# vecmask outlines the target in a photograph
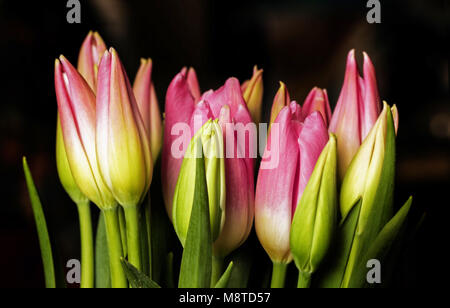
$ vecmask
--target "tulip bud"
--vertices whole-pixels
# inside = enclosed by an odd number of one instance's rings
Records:
[[[301,276],[308,278],[317,270],[324,258],[330,246],[337,218],[337,198],[336,181],[337,157],[336,140],[335,136],[331,135],[316,164],[314,170],[304,191],[302,197],[295,213],[291,228],[290,241],[290,245],[293,257]],[[310,279],[306,279],[305,283],[307,284]],[[302,283],[301,279],[298,283]]]
[[[327,91],[316,87],[311,90],[311,91],[307,97],[302,107],[302,119],[306,119],[307,116],[316,111],[320,112],[324,120],[327,128],[331,119],[331,110],[327,93]]]
[[[155,161],[159,155],[162,145],[162,122],[161,115],[155,90],[152,80],[152,59],[142,59],[140,68],[135,79],[133,89],[139,109],[141,115],[148,135],[150,139],[152,159]]]
[[[97,94],[97,125],[96,129],[97,155],[101,174],[117,201],[124,207],[132,207],[140,204],[149,188],[151,182],[153,165],[151,156],[149,139],[131,86],[115,49],[106,51],[100,63]]]
[[[340,199],[340,203],[342,218],[346,218],[359,201],[360,205],[359,217],[355,232],[359,235],[353,240],[352,247],[343,282],[343,286],[350,280],[354,268],[362,253],[366,251],[377,235],[393,215],[393,198],[395,163],[395,128],[391,110],[385,102],[384,107],[377,121],[362,145],[348,169],[342,184]]]
[[[364,73],[362,78],[359,74],[355,56],[355,51],[351,50],[347,59],[347,65],[344,84],[330,123],[329,131],[336,134],[338,142],[338,166],[339,178],[342,180],[349,165],[370,130],[373,126],[380,112],[380,102],[376,80],[374,67],[369,57],[364,52]]]
[[[226,194],[225,181],[224,149],[222,132],[220,127],[216,121],[208,120],[192,139],[185,153],[175,190],[173,201],[173,223],[178,237],[183,245],[186,238],[194,199],[195,183],[192,179],[195,175],[196,169],[196,158],[201,157],[200,155],[205,155],[205,166],[209,204],[211,224],[211,229],[213,241],[218,237],[223,226],[225,218],[225,198]]]
[[[302,124],[299,120],[299,111],[295,104],[282,109],[273,125],[279,125],[279,135],[270,134],[263,160],[268,156],[269,150],[278,147],[277,153],[283,153],[279,158],[279,163],[277,167],[270,169],[260,169],[257,182],[255,202],[255,226],[259,240],[274,263],[289,263],[292,259],[290,251],[290,232],[293,213],[294,213],[319,156],[328,141],[328,132],[322,117],[318,112],[311,114]]]
[[[107,48],[103,40],[98,32],[94,32],[90,31],[83,43],[79,54],[78,63],[78,69],[79,73],[83,76],[89,85],[95,93],[97,86],[97,80],[98,66],[100,62],[102,56]]]
[[[61,55],[60,59],[55,61],[55,87],[58,104],[58,109],[64,146],[71,173],[76,184],[82,193],[102,209],[111,209],[116,208],[117,204],[99,172],[96,153],[95,134],[95,95],[92,90],[84,79],[69,62],[69,61]],[[62,146],[58,146],[60,150]]]
[[[244,84],[243,89],[243,97],[246,102],[252,118],[255,123],[260,123],[261,119],[261,111],[263,96],[263,80],[262,78],[263,70],[258,70],[257,66],[255,66],[252,78]]]
[[[271,111],[270,122],[269,126],[271,126],[273,122],[275,122],[276,119],[279,113],[284,107],[288,106],[291,102],[290,98],[289,93],[286,86],[283,82],[280,82],[280,87],[274,99],[274,100]]]
[[[82,193],[75,182],[74,178],[73,178],[66,152],[64,145],[64,143],[60,120],[58,115],[57,126],[56,151],[56,158],[58,175],[62,185],[65,190],[73,201],[74,203],[79,204],[83,204],[88,202],[88,198]]]

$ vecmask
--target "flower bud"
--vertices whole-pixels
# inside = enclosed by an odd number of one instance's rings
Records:
[[[159,155],[162,145],[162,120],[154,85],[152,81],[152,59],[142,59],[140,67],[134,82],[133,89],[136,99],[147,133],[150,139],[152,159],[155,161]]]
[[[316,111],[320,112],[324,120],[327,128],[331,119],[331,110],[327,93],[327,91],[316,87],[311,90],[304,103],[302,107],[302,119],[306,119],[307,116]]]
[[[280,82],[280,87],[274,99],[271,111],[270,122],[269,126],[270,125],[275,121],[279,113],[284,107],[289,106],[291,102],[288,90],[286,86],[283,82]]]
[[[210,215],[211,229],[213,241],[215,241],[219,235],[223,226],[225,218],[225,204],[226,192],[224,154],[223,136],[220,127],[216,121],[208,120],[192,139],[187,149],[181,166],[173,200],[173,223],[178,237],[183,245],[186,238],[194,199],[195,183],[192,179],[195,178],[196,166],[196,159],[201,155],[205,155],[205,167],[208,195]]]
[[[112,49],[104,54],[99,68],[97,96],[97,108],[96,113],[97,125],[96,129],[97,155],[101,174],[117,201],[124,207],[139,205],[147,193],[152,179],[153,165],[151,156],[149,139],[131,86],[116,51]]]
[[[82,193],[102,209],[110,209],[115,208],[117,204],[102,177],[99,170],[96,152],[95,133],[96,118],[95,117],[95,94],[84,79],[69,62],[69,61],[61,55],[60,59],[55,61],[55,87],[58,104],[58,109],[64,146],[71,173],[76,184]],[[59,161],[64,164],[63,159]],[[67,182],[67,177],[63,177]],[[61,150],[60,144],[58,147]]]
[[[273,125],[279,125],[279,134],[270,134],[268,140],[263,160],[272,155],[279,155],[278,165],[267,169],[261,168],[259,172],[255,200],[255,226],[259,240],[274,263],[289,263],[292,259],[290,251],[290,233],[292,218],[319,156],[328,140],[328,132],[322,117],[318,112],[314,112],[302,124],[299,119],[301,115],[298,111],[297,104],[294,103],[282,109]],[[278,147],[278,151],[273,151],[274,147]]]
[[[79,54],[78,63],[77,67],[79,72],[85,79],[89,85],[95,93],[97,86],[97,82],[98,66],[100,62],[102,56],[107,48],[103,40],[100,35],[96,32],[90,31],[83,43]]]
[[[255,123],[260,123],[261,119],[261,112],[263,96],[263,81],[262,76],[263,72],[262,68],[260,71],[255,65],[252,78],[248,81],[243,84],[243,97],[246,102],[252,118]]]
[[[291,229],[290,238],[290,245],[292,254],[295,262],[300,272],[309,275],[315,272],[323,260],[330,246],[337,219],[337,201],[336,178],[337,160],[336,137],[331,134],[329,141],[323,150],[315,166],[314,170],[304,191],[294,216]]]

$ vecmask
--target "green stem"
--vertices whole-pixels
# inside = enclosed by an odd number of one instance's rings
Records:
[[[151,230],[151,201],[150,192],[148,195],[148,204],[145,208],[145,216],[147,232],[148,250],[149,273],[149,277],[152,278],[153,274],[152,261],[152,251]]]
[[[106,226],[107,237],[109,252],[111,272],[111,283],[113,288],[128,288],[128,282],[125,275],[121,262],[122,255],[123,251],[122,247],[122,243],[120,235],[118,212],[118,206],[114,209],[108,210],[104,210],[104,214]]]
[[[128,259],[129,263],[135,267],[140,271],[142,271],[141,253],[140,246],[140,233],[139,210],[139,206],[128,206],[124,207],[125,213],[127,236],[128,255]]]
[[[218,257],[214,256],[213,255],[212,266],[211,286],[212,287],[214,287],[217,283],[221,277],[223,270],[224,259],[222,257]]]
[[[94,253],[93,234],[90,204],[88,200],[87,202],[81,202],[77,204],[79,219],[80,226],[81,246],[81,288],[94,288]]]
[[[311,273],[303,272],[299,271],[298,286],[298,288],[310,288],[311,284]]]
[[[273,262],[273,270],[272,275],[271,288],[284,288],[285,284],[286,275],[287,269],[288,264],[282,263]]]
[[[123,255],[126,259],[127,256],[127,251],[128,251],[127,247],[127,243],[126,224],[124,210],[122,207],[119,207],[118,210],[119,223],[120,229],[120,233],[122,245]]]

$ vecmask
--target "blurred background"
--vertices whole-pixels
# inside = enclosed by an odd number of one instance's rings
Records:
[[[285,82],[293,99],[302,103],[312,86],[328,89],[332,108],[336,103],[343,80],[347,52],[355,47],[361,64],[363,51],[367,51],[375,64],[381,97],[391,104],[397,104],[400,115],[397,161],[396,205],[400,206],[410,195],[414,195],[414,203],[399,261],[393,272],[393,285],[398,287],[429,286],[442,274],[434,256],[439,255],[438,261],[447,259],[448,254],[438,242],[449,237],[443,226],[443,212],[449,205],[448,193],[450,178],[449,15],[450,0],[409,1],[402,0],[381,1],[381,24],[369,24],[366,19],[368,9],[365,0],[304,0],[231,0],[223,1],[201,0],[81,0],[81,24],[67,24],[67,1],[25,1],[0,0],[0,90],[0,190],[2,198],[0,206],[0,269],[1,275],[0,286],[19,287],[40,287],[44,285],[38,241],[21,165],[21,157],[26,154],[43,203],[53,242],[63,263],[72,258],[79,258],[79,241],[76,209],[64,192],[57,177],[54,151],[56,120],[56,104],[53,79],[54,59],[63,53],[72,63],[76,63],[80,46],[89,30],[98,30],[108,45],[117,48],[131,79],[135,77],[141,57],[151,57],[154,62],[153,77],[162,109],[166,90],[173,77],[185,66],[193,66],[197,71],[202,90],[220,87],[230,75],[242,81],[250,78],[255,64],[264,69],[264,116],[268,119],[272,100],[278,88],[278,81]],[[265,254],[255,243],[255,253]]]

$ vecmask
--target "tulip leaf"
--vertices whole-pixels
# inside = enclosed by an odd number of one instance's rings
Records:
[[[212,237],[211,233],[209,208],[204,159],[203,156],[200,158],[196,158],[195,185],[193,204],[182,259],[179,280],[179,288],[209,288],[211,284],[212,264]]]
[[[334,247],[331,252],[329,261],[324,268],[318,275],[319,279],[319,286],[325,288],[339,288],[343,279],[350,253],[356,231],[356,229],[359,218],[361,207],[361,199],[358,199],[346,217],[342,221],[338,230],[338,233]]]
[[[109,258],[109,254],[107,241],[105,220],[104,216],[103,211],[100,211],[100,215],[98,221],[97,229],[96,233],[95,252],[95,288],[110,288],[111,286],[110,263]]]
[[[233,262],[230,262],[230,263],[226,270],[222,276],[217,283],[216,282],[215,288],[228,288],[229,283],[233,269],[234,265]]]
[[[167,289],[168,288],[175,288],[174,277],[174,256],[173,252],[167,253],[166,262],[165,281]]]
[[[368,261],[374,259],[381,261],[385,259],[389,253],[402,228],[410,210],[412,202],[412,196],[408,200],[392,219],[387,223],[378,235],[363,258],[360,261],[353,274],[349,283],[349,287],[356,288],[365,286],[367,282],[366,279],[366,275],[368,270],[366,266]]]
[[[25,156],[23,159],[23,165],[25,176],[35,220],[36,225],[37,229],[40,247],[44,270],[45,282],[46,288],[56,288],[55,270],[52,251],[48,230],[41,202],[36,188],[28,165]]]
[[[147,276],[144,274],[140,272],[132,265],[128,262],[122,258],[121,257],[122,266],[129,282],[132,288],[139,289],[161,288],[160,286]]]

